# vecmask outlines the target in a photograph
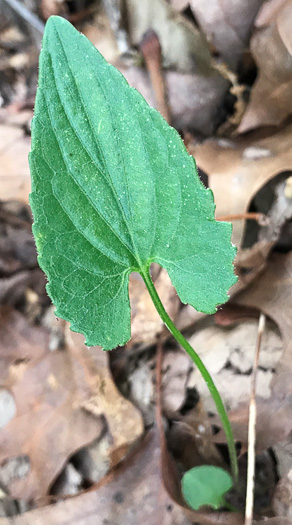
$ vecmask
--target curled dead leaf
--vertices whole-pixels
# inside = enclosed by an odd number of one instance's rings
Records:
[[[264,0],[250,0],[243,2],[240,0],[225,1],[219,0],[209,0],[208,5],[208,9],[206,9],[206,4],[204,0],[190,0],[190,5],[193,12],[201,27],[208,39],[216,49],[221,57],[232,69],[236,69],[248,43],[254,19],[259,9]]]
[[[142,419],[137,409],[118,392],[111,378],[107,363],[108,356],[99,349],[90,350],[84,346],[82,336],[76,335],[76,339],[64,351],[47,352],[41,344],[44,338],[40,329],[32,329],[28,332],[24,321],[15,313],[10,321],[18,331],[9,339],[9,323],[5,323],[5,332],[4,345],[8,343],[8,349],[12,347],[11,355],[6,357],[6,361],[13,357],[13,367],[6,367],[1,384],[13,397],[16,408],[16,414],[0,431],[0,462],[2,466],[8,463],[12,458],[23,456],[29,459],[29,467],[26,476],[12,478],[7,489],[13,497],[30,500],[44,497],[52,483],[72,454],[92,442],[101,435],[105,428],[105,420],[111,437],[111,446],[109,452],[110,466],[117,464],[124,456],[136,439],[140,437],[143,431]],[[15,360],[18,355],[23,356],[20,365]],[[33,342],[36,347],[32,358]]]
[[[292,112],[291,94],[292,82],[292,40],[291,35],[292,13],[292,4],[291,0],[287,0],[279,5],[279,1],[272,11],[274,16],[265,17],[259,14],[259,20],[256,24],[258,28],[255,32],[251,40],[251,51],[259,69],[259,74],[252,89],[250,101],[238,129],[239,132],[242,133],[254,128],[270,125],[280,125]],[[271,0],[267,5],[272,4],[276,4],[275,0]]]
[[[173,504],[163,487],[161,481],[159,465],[160,458],[159,439],[155,431],[148,434],[135,452],[129,457],[127,462],[123,464],[111,473],[92,490],[52,506],[41,508],[10,519],[0,518],[0,525],[30,525],[34,523],[41,525],[78,525],[82,523],[89,525],[95,525],[99,523],[114,525],[136,525],[140,523],[147,525],[191,525],[180,508]]]
[[[84,337],[80,334],[71,332],[67,323],[66,336],[67,346],[71,355],[75,362],[80,364],[83,368],[85,373],[86,386],[88,394],[82,401],[80,405],[85,412],[98,418],[102,416],[105,418],[108,430],[111,437],[111,446],[109,451],[110,467],[115,466],[125,455],[130,448],[141,436],[144,430],[143,420],[139,410],[119,392],[112,378],[108,363],[109,355],[99,347],[91,347],[89,348],[84,345]]]
[[[238,214],[246,213],[253,198],[263,185],[280,173],[290,171],[292,163],[291,139],[292,129],[291,124],[272,135],[266,136],[254,133],[244,137],[239,137],[233,140],[211,139],[206,141],[202,144],[188,145],[188,149],[194,156],[198,165],[209,176],[209,184],[214,193],[217,217]],[[233,221],[233,241],[237,247],[241,246],[246,221]]]
[[[257,450],[264,450],[286,439],[292,431],[292,391],[291,387],[292,369],[292,298],[291,294],[292,280],[292,252],[288,254],[272,254],[268,265],[262,274],[248,287],[236,297],[236,304],[250,308],[254,308],[263,312],[277,324],[281,333],[284,349],[277,366],[275,374],[271,384],[271,395],[269,399],[257,399]],[[248,407],[245,405],[230,413],[230,418],[236,438],[246,447],[247,443]],[[220,441],[223,434],[217,434],[214,439]],[[277,416],[271,418],[272,414]]]
[[[185,72],[198,71],[204,74],[210,74],[212,70],[211,56],[209,50],[208,44],[204,35],[192,24],[186,19],[178,13],[164,0],[153,0],[150,2],[141,2],[138,0],[123,0],[127,11],[129,38],[134,45],[138,46],[147,30],[152,29],[157,33],[161,45],[163,60],[165,67],[174,69],[178,71]]]

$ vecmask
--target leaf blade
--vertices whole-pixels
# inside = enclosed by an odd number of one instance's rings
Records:
[[[230,243],[231,226],[214,220],[214,205],[212,192],[204,188],[197,175],[193,158],[188,154],[179,136],[156,111],[150,108],[140,94],[129,86],[120,73],[107,63],[87,39],[81,35],[64,19],[52,16],[46,26],[40,61],[40,77],[32,130],[32,151],[30,157],[32,181],[31,205],[35,220],[34,233],[39,254],[39,263],[49,278],[48,291],[57,308],[57,315],[71,322],[72,330],[84,333],[88,345],[100,345],[107,349],[123,344],[130,338],[130,306],[128,294],[128,275],[133,271],[147,272],[151,262],[155,261],[166,268],[181,299],[208,313],[214,312],[217,304],[227,301],[226,291],[235,281],[232,266],[234,250]]]

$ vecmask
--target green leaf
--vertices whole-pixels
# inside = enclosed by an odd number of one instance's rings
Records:
[[[224,506],[224,496],[232,487],[233,483],[230,474],[220,467],[205,465],[197,467],[191,469],[185,473],[182,479],[182,492],[185,499],[188,504],[192,509],[197,510],[203,506],[210,506],[215,509],[217,509]]]
[[[151,263],[156,262],[167,270],[181,300],[206,313],[214,313],[217,305],[227,301],[227,290],[236,281],[232,264],[236,249],[231,245],[231,224],[214,221],[214,205],[212,192],[204,188],[197,175],[194,160],[187,152],[177,132],[168,125],[157,111],[151,108],[137,91],[130,87],[122,75],[113,67],[109,65],[89,41],[62,18],[51,16],[46,26],[40,58],[39,83],[32,129],[32,150],[30,156],[32,187],[30,201],[35,223],[33,229],[39,256],[39,264],[48,276],[47,290],[56,306],[56,315],[70,321],[72,330],[85,334],[87,345],[101,345],[107,350],[126,343],[130,337],[130,306],[128,294],[128,278],[131,271],[148,272]]]

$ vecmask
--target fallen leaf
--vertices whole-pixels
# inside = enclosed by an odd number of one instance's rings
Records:
[[[218,113],[218,108],[221,104],[228,89],[228,82],[214,70],[208,77],[198,73],[184,73],[168,70],[164,72],[166,88],[171,115],[171,123],[176,129],[193,131],[205,136],[211,135],[219,124],[221,116]],[[138,90],[143,96],[151,107],[155,107],[155,101],[150,80],[145,69],[137,67],[127,67],[116,64],[118,68],[126,78],[129,84]]]
[[[277,367],[276,374],[272,386],[273,394],[280,399],[289,399],[292,394],[291,383],[289,386],[289,378],[291,382],[292,366],[292,326],[291,322],[292,312],[291,288],[292,284],[292,251],[286,255],[273,253],[266,269],[251,286],[239,294],[236,298],[236,303],[242,305],[256,308],[261,311],[274,320],[278,326],[283,340],[284,350],[281,358]]]
[[[106,7],[101,4],[98,6],[98,10],[91,21],[83,25],[82,29],[82,33],[88,38],[104,57],[108,61],[111,63],[115,63],[120,55],[120,51],[118,47],[116,38],[110,24],[109,18],[106,13]]]
[[[257,396],[256,400],[257,406],[256,443],[256,451],[259,453],[285,440],[291,431],[292,407],[291,402],[287,403],[287,400],[283,401],[272,396],[268,399],[263,399]],[[236,441],[240,442],[242,447],[242,454],[248,449],[248,432],[249,408],[246,402],[235,410],[231,410],[228,414]],[[226,438],[224,432],[220,429],[218,433],[213,438],[214,443],[226,443]],[[216,415],[213,422],[220,427],[221,423]],[[277,414],[276,418],[271,417],[271,414]]]
[[[0,275],[4,276],[8,276],[15,273],[20,270],[29,270],[37,267],[37,258],[34,240],[31,231],[31,225],[32,221],[30,209],[27,205],[20,204],[18,201],[12,201],[8,202],[0,202]]]
[[[213,139],[208,140],[201,144],[189,144],[188,149],[194,156],[198,165],[209,176],[209,185],[214,193],[217,217],[229,215],[246,213],[255,194],[272,178],[282,172],[290,171],[292,163],[291,136],[292,132],[292,124],[272,135],[264,137],[254,132],[245,137],[239,137],[233,140]],[[241,221],[233,221],[233,241],[237,247],[241,246],[246,221]]]
[[[7,278],[2,278],[0,281],[0,305],[8,305],[12,306],[16,304],[24,295],[31,281],[32,273],[34,272],[23,271],[25,272],[19,272]]]
[[[190,0],[189,3],[194,14],[202,30],[209,40],[219,53],[220,57],[235,71],[248,44],[253,23],[256,15],[264,0],[250,0],[243,2],[240,0],[209,0],[208,5],[208,9],[206,9],[206,4],[204,0]]]
[[[94,489],[73,498],[60,502],[53,506],[46,507],[28,512],[22,515],[11,518],[0,518],[0,525],[29,525],[33,523],[39,525],[95,525],[99,523],[111,525],[135,525],[140,522],[146,525],[188,525],[189,521],[184,516],[182,510],[169,499],[162,485],[159,468],[160,454],[158,437],[156,432],[151,432],[145,438],[136,452],[122,465],[114,471]]]
[[[269,518],[267,519],[265,518],[259,521],[255,521],[254,520],[253,525],[263,524],[264,525],[292,525],[292,519],[280,516],[279,516],[275,518]]]
[[[14,374],[4,384],[13,395],[17,410],[16,415],[0,432],[0,444],[1,448],[0,461],[3,467],[13,458],[23,456],[28,458],[30,467],[25,477],[12,478],[7,489],[12,497],[27,500],[35,500],[45,496],[51,484],[63,467],[68,457],[81,447],[87,445],[103,432],[104,424],[100,418],[95,418],[82,409],[87,386],[83,371],[67,352],[60,351],[48,354],[37,362],[22,368],[20,374]]]
[[[34,362],[42,358],[46,353],[49,341],[49,336],[47,331],[42,328],[31,325],[23,315],[10,307],[0,307],[0,380],[3,385],[10,368],[13,367],[17,368],[17,363],[33,361]]]
[[[181,72],[189,72],[196,71],[205,74],[210,74],[213,69],[209,48],[205,37],[197,28],[172,8],[166,0],[152,0],[148,2],[141,2],[138,0],[124,0],[127,17],[129,37],[131,41],[135,46],[139,45],[145,33],[150,29],[154,30],[158,36],[162,51],[163,60],[164,66]]]
[[[281,334],[284,348],[282,355],[277,365],[274,377],[271,383],[271,397],[265,400],[257,398],[257,450],[264,450],[277,443],[285,440],[292,430],[292,391],[291,387],[292,367],[292,326],[291,322],[292,312],[291,287],[292,283],[292,252],[286,255],[273,253],[270,258],[268,266],[262,274],[253,282],[252,286],[248,287],[236,297],[236,304],[257,309],[263,312],[277,324]],[[248,406],[244,405],[229,414],[236,438],[245,445],[247,444]],[[219,434],[214,437],[215,441],[222,439]],[[277,417],[270,416],[275,413]]]
[[[183,130],[196,131],[199,135],[207,136],[213,133],[222,121],[222,114],[218,110],[230,85],[228,81],[219,74],[217,69],[213,64],[206,39],[194,24],[178,13],[175,9],[164,0],[153,0],[149,2],[140,2],[136,0],[124,0],[129,21],[129,33],[131,42],[138,48],[144,35],[149,29],[154,30],[158,37],[162,50],[163,64],[166,70],[164,75],[169,108],[171,115],[171,123],[176,129]],[[121,64],[115,64],[127,79],[130,85],[139,90],[151,107],[156,107],[151,84],[145,69],[134,67],[126,67]]]
[[[273,498],[272,507],[275,515],[279,515],[288,517],[292,519],[292,470],[290,470],[279,482],[274,493]]]
[[[179,412],[185,402],[187,381],[191,369],[191,365],[189,357],[184,350],[179,348],[172,351],[167,351],[164,353],[162,373],[162,403],[164,414],[171,417],[171,414]]]
[[[115,466],[125,455],[134,442],[141,437],[144,429],[142,417],[140,413],[131,402],[124,398],[118,390],[112,378],[108,365],[109,354],[98,347],[87,348],[84,344],[84,337],[80,334],[74,333],[69,330],[69,326],[67,323],[66,334],[67,345],[78,364],[79,361],[86,371],[86,378],[87,388],[90,392],[90,396],[85,399],[81,406],[88,413],[98,417],[103,416],[106,420],[112,443],[109,453],[111,467]]]
[[[46,20],[51,16],[59,15],[62,14],[66,14],[66,10],[65,1],[63,0],[41,0],[41,7],[40,7],[43,19]]]
[[[280,125],[292,112],[291,92],[292,86],[292,40],[291,35],[292,13],[292,4],[291,0],[287,0],[275,14],[270,19],[259,16],[259,21],[256,22],[257,28],[251,40],[251,50],[259,70],[259,73],[251,93],[251,98],[241,122],[238,128],[238,132],[242,133],[254,128],[270,125]],[[271,1],[266,4],[275,4],[274,0]]]
[[[260,10],[255,21],[255,27],[262,27],[269,24],[270,23],[274,21],[277,16],[279,12],[283,7],[286,4],[287,0],[269,0],[265,1]]]
[[[168,444],[172,452],[186,470],[202,465],[214,465],[226,468],[221,456],[212,439],[212,428],[207,416],[205,414],[205,421],[199,414],[196,421],[193,420],[190,424],[184,421],[173,421],[173,423],[168,436]]]
[[[76,334],[77,341],[71,343],[68,351],[46,352],[38,358],[9,367],[6,371],[6,377],[1,384],[12,394],[16,407],[16,415],[0,430],[0,462],[3,466],[16,457],[26,457],[29,461],[29,469],[26,476],[11,480],[7,489],[14,498],[34,500],[45,496],[50,486],[73,453],[92,442],[104,431],[106,419],[111,438],[110,461],[112,465],[118,463],[128,450],[129,446],[140,436],[143,430],[142,420],[139,411],[119,394],[110,376],[107,366],[107,356],[98,349],[88,350]],[[16,335],[16,344],[21,344],[20,333],[25,339],[25,328]],[[26,357],[27,353],[22,351],[22,356]],[[30,337],[35,338],[33,331]]]
[[[185,10],[188,6],[190,2],[190,0],[170,0],[171,5],[176,9],[176,10],[181,11]]]
[[[0,141],[1,145],[0,156],[0,173],[1,195],[1,200],[7,200],[12,199],[19,200],[23,202],[28,202],[28,196],[30,189],[30,175],[28,163],[28,154],[30,150],[30,137],[25,136],[22,128],[0,123]]]
[[[244,401],[248,404],[250,396],[250,374],[253,364],[258,325],[258,320],[250,319],[242,323],[227,327],[220,327],[214,323],[214,319],[206,319],[189,340],[190,344],[195,348],[213,378],[227,409],[234,409]],[[267,323],[266,331],[263,338],[260,356],[260,367],[257,378],[257,392],[264,398],[269,398],[271,391],[271,382],[273,378],[273,371],[280,360],[283,348],[281,338],[277,328],[271,323]],[[207,411],[214,412],[214,402],[210,396],[209,390],[196,367],[191,373],[187,384],[189,388],[197,389]]]
[[[246,319],[258,319],[259,317],[258,310],[253,308],[249,308],[229,303],[221,306],[214,315],[215,323],[220,326],[225,327],[231,326],[240,322]]]
[[[286,241],[281,234],[283,230],[283,226],[288,224],[292,216],[292,199],[289,195],[289,173],[283,173],[275,177],[268,182],[263,189],[259,191],[254,200],[254,205],[257,209],[266,213],[266,223],[259,225],[257,231],[251,232],[251,229],[246,229],[245,236],[245,244],[251,244],[253,237],[257,238],[258,242],[264,241],[275,242],[279,239],[279,242],[286,242],[287,246],[287,252],[292,248],[292,237],[289,243],[289,235],[288,233]]]

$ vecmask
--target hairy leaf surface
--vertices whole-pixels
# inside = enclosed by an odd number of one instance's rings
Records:
[[[39,255],[39,263],[48,277],[47,291],[57,307],[56,315],[70,321],[72,330],[85,334],[87,345],[101,345],[107,350],[126,343],[130,337],[130,306],[128,292],[128,278],[131,271],[148,272],[151,262],[156,262],[167,270],[181,300],[206,313],[214,313],[217,305],[226,301],[228,288],[235,282],[232,263],[235,251],[230,242],[231,224],[214,221],[214,205],[212,192],[204,188],[197,175],[194,160],[187,152],[177,132],[168,125],[156,110],[152,109],[138,92],[129,86],[123,76],[103,58],[90,42],[61,17],[51,17],[46,26],[40,60],[39,84],[32,130],[32,150],[30,156],[32,179],[32,190],[30,201],[35,221],[33,230]]]

